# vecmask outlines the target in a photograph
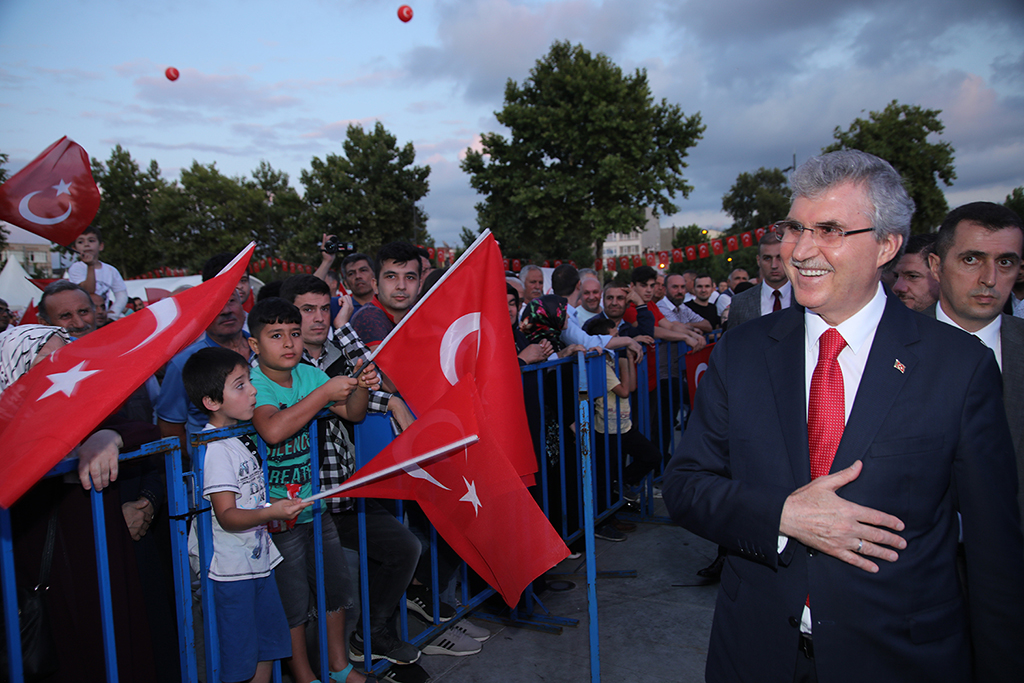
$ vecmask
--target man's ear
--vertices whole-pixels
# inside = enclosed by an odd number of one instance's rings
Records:
[[[202,400],[203,405],[206,409],[212,413],[220,409],[222,403],[215,400],[208,396],[204,396]]]
[[[941,274],[941,257],[936,253],[930,253],[928,256],[928,260],[929,268],[933,277],[937,280],[941,281],[940,272]]]
[[[258,346],[258,342],[255,336],[251,336],[247,338],[251,351],[258,356],[259,354]]]

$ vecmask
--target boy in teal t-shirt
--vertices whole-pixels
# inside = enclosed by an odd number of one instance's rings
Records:
[[[270,298],[257,303],[249,314],[250,343],[260,366],[252,372],[252,385],[257,388],[257,403],[252,420],[254,427],[268,445],[267,463],[270,498],[309,497],[312,493],[312,470],[308,423],[325,407],[345,419],[358,422],[365,416],[369,398],[368,389],[379,389],[378,375],[372,366],[362,369],[357,379],[343,376],[331,378],[316,368],[300,364],[303,348],[301,333],[301,314],[295,306],[281,298]],[[296,682],[316,681],[306,650],[305,625],[308,619],[311,592],[316,590],[314,563],[313,512],[308,508],[301,513],[294,527],[276,531],[272,540],[284,558],[276,571],[277,583],[289,625],[292,643],[291,673]],[[348,661],[345,639],[344,609],[353,606],[352,584],[335,525],[328,517],[321,525],[323,547],[325,600],[327,609],[328,660],[331,681],[359,683],[365,680]]]

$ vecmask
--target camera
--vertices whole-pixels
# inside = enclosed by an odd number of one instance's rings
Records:
[[[337,238],[332,236],[328,241],[323,244],[323,252],[331,254],[343,254],[345,255],[355,253],[356,249],[355,244],[351,242],[340,242]]]

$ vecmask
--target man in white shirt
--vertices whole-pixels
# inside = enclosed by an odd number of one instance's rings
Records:
[[[1003,398],[1016,452],[1020,511],[1024,519],[1024,393],[1021,389],[1024,384],[1024,320],[1001,313],[1020,272],[1024,235],[1021,220],[1013,211],[1001,205],[988,202],[975,202],[953,209],[939,230],[934,253],[929,256],[932,273],[939,282],[939,302],[927,311],[939,320],[955,326],[976,336],[993,351],[1003,377]]]
[[[580,307],[577,309],[578,319],[582,325],[592,318],[602,312],[602,293],[603,289],[602,284],[595,274],[585,273],[581,272],[581,290]]]
[[[1024,666],[1024,549],[1017,507],[1013,447],[1000,392],[998,369],[989,351],[965,334],[910,311],[880,286],[882,268],[899,256],[915,208],[890,163],[852,149],[809,159],[791,178],[794,199],[787,218],[778,224],[783,262],[800,305],[750,321],[725,335],[713,351],[682,441],[666,471],[663,499],[673,520],[728,549],[707,659],[707,681],[960,681],[1018,681]],[[966,586],[957,577],[958,511],[961,515]]]
[[[684,304],[693,297],[688,291],[685,274],[670,274],[666,277],[665,284],[666,294],[656,305],[668,320],[691,326],[697,331],[704,333],[712,332],[712,324]],[[694,273],[691,279],[697,277]]]
[[[757,258],[761,283],[734,296],[731,301],[728,323],[729,329],[734,329],[743,322],[787,308],[791,305],[792,289],[785,272],[781,254],[781,244],[775,231],[765,233],[759,242]]]

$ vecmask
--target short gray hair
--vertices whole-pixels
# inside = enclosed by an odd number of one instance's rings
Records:
[[[520,278],[524,283],[528,273],[532,270],[537,270],[543,273],[540,267],[534,264],[528,264],[522,267],[520,274]]]
[[[790,182],[794,197],[817,198],[830,188],[847,182],[863,185],[873,208],[872,220],[876,239],[881,241],[888,235],[898,235],[902,237],[902,245],[894,260],[899,258],[909,239],[911,220],[916,206],[906,190],[899,174],[890,163],[876,156],[857,150],[842,150],[810,158],[794,172]]]

